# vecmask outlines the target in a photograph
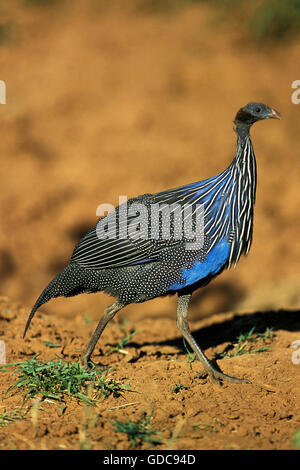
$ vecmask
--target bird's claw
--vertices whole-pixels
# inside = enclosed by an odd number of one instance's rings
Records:
[[[91,371],[95,371],[103,370],[108,368],[108,366],[101,364],[102,363],[97,364],[90,359],[85,357],[83,357],[82,361],[87,370]]]
[[[219,370],[211,364],[210,365],[205,367],[205,369],[204,373],[200,373],[196,375],[196,377],[203,376],[203,374],[209,375],[214,382],[219,382],[217,383],[221,384],[225,381],[229,381],[235,383],[246,383],[250,384],[252,383],[249,379],[243,378],[238,378],[231,376],[228,375]]]

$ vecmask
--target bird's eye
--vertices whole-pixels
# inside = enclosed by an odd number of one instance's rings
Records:
[[[257,107],[255,111],[257,112],[255,113],[260,113],[261,112],[261,108],[259,107]]]

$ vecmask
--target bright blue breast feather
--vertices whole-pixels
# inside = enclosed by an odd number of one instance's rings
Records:
[[[230,250],[230,244],[227,240],[223,240],[216,244],[212,250],[208,254],[204,261],[196,260],[193,265],[191,269],[183,269],[182,274],[180,281],[173,284],[169,286],[168,290],[178,290],[191,285],[201,280],[210,276],[213,277],[219,273],[224,267],[227,263],[229,258]]]

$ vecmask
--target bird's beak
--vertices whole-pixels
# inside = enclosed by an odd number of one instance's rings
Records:
[[[277,119],[281,119],[281,116],[279,112],[273,109],[271,109],[268,117],[270,118]]]

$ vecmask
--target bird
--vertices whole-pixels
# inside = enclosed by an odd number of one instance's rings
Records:
[[[267,119],[282,119],[279,112],[260,102],[251,102],[238,110],[233,122],[236,135],[236,152],[234,158],[225,170],[210,178],[153,194],[148,193],[129,199],[98,220],[95,226],[83,236],[74,249],[68,265],[54,277],[38,297],[28,317],[24,332],[24,338],[35,313],[40,306],[57,297],[69,297],[84,293],[94,293],[102,291],[116,299],[106,308],[82,356],[83,364],[90,369],[97,366],[91,358],[98,340],[109,321],[123,308],[129,304],[145,302],[158,297],[177,294],[177,325],[184,339],[190,346],[203,366],[205,374],[221,384],[226,380],[237,383],[243,382],[252,383],[246,378],[238,378],[224,373],[215,361],[209,360],[192,335],[189,327],[188,316],[189,305],[193,292],[206,285],[227,269],[237,264],[242,254],[247,256],[252,242],[253,228],[253,216],[256,193],[257,175],[256,160],[250,136],[250,128],[254,123]]]

